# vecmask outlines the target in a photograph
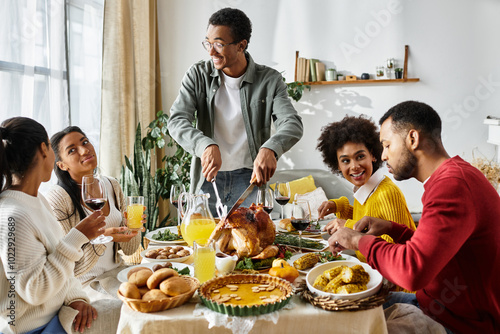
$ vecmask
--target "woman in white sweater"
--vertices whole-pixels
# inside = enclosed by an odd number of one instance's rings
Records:
[[[0,127],[0,329],[1,333],[23,333],[35,330],[40,333],[43,329],[52,333],[63,333],[71,330],[72,322],[76,331],[88,328],[97,317],[96,309],[88,304],[88,300],[73,272],[75,263],[82,255],[81,246],[85,243],[101,234],[104,226],[104,217],[101,211],[97,211],[83,220],[65,235],[54,217],[46,200],[38,191],[40,184],[49,180],[54,162],[54,153],[51,148],[47,134],[43,126],[30,118],[16,117],[4,121]],[[75,318],[57,317],[64,304],[79,312]]]
[[[54,170],[59,182],[46,195],[53,212],[66,234],[83,218],[92,212],[82,205],[80,184],[84,175],[92,174],[97,167],[97,157],[93,146],[85,134],[79,127],[71,126],[51,136],[51,143],[56,159]],[[112,236],[114,240],[106,244],[94,244],[87,243],[83,245],[82,249],[84,256],[75,264],[75,275],[87,288],[89,283],[101,274],[119,267],[122,259],[118,253],[120,249],[127,255],[133,254],[140,247],[140,232],[127,230],[124,215],[126,208],[126,201],[119,184],[115,179],[103,177],[108,192],[108,201],[102,210],[106,218],[106,228],[104,234]],[[93,300],[92,290],[87,290]]]

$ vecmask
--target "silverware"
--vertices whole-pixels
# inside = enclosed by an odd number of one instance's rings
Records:
[[[239,198],[231,208],[228,213],[227,216],[228,217],[240,206],[249,195],[252,191],[255,186],[255,180],[252,179],[250,184]]]
[[[214,177],[211,181],[211,182],[213,186],[216,197],[216,208],[219,219],[222,220],[222,216],[223,218],[226,214],[227,210],[227,206],[222,204],[215,181],[215,179]]]

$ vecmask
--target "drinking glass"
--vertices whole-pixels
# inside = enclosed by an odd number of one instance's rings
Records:
[[[194,254],[194,274],[201,284],[215,277],[215,255],[216,251],[215,246],[215,241],[209,239],[203,238],[194,240],[193,244]]]
[[[144,211],[144,196],[127,196],[127,227],[131,230],[135,230],[139,231],[142,227],[142,218]]]
[[[291,194],[289,182],[276,182],[274,193],[276,202],[281,206],[281,217],[283,220],[284,216],[283,211],[283,206],[287,204],[290,199]]]
[[[107,194],[106,189],[102,180],[97,174],[93,174],[83,176],[82,181],[81,189],[82,193],[82,198],[84,205],[92,211],[99,210],[105,206],[107,202]],[[105,236],[102,234],[89,242],[92,244],[104,244],[109,242],[114,239],[110,236]]]
[[[299,233],[299,253],[302,253],[301,240],[302,235],[302,231],[306,229],[309,225],[311,221],[311,212],[309,202],[300,200],[301,201],[294,201],[292,208],[291,224]]]
[[[271,189],[267,187],[263,187],[265,188],[259,188],[257,192],[256,201],[257,205],[262,205],[264,210],[270,215],[273,210],[273,193]]]
[[[170,191],[170,200],[172,204],[177,210],[177,225],[179,226],[181,225],[181,221],[180,212],[178,206],[178,201],[181,194],[185,192],[185,188],[183,184],[172,184]]]

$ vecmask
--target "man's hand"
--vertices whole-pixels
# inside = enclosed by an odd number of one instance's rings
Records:
[[[349,228],[343,227],[333,234],[328,240],[330,250],[334,255],[343,250],[346,249],[359,250],[358,246],[360,238],[366,234],[356,231]]]
[[[261,148],[254,162],[252,175],[251,179],[255,179],[258,186],[260,186],[268,182],[273,175],[276,169],[277,165],[277,161],[275,156],[275,152],[267,148]]]
[[[74,320],[74,327],[75,331],[80,331],[82,334],[85,328],[90,328],[93,320],[97,320],[97,310],[89,304],[85,302],[81,301],[75,301],[68,305],[79,312]]]
[[[336,203],[332,201],[324,201],[320,206],[318,209],[318,219],[323,219],[326,215],[337,212]]]
[[[335,233],[336,231],[345,226],[346,220],[337,218],[335,218],[335,219],[327,223],[327,225],[323,227],[323,230],[328,232],[331,235]]]
[[[218,145],[211,145],[206,148],[201,157],[202,173],[206,180],[209,182],[216,177],[217,173],[221,169],[222,161],[220,151]]]
[[[353,229],[357,231],[362,231],[366,228],[368,229],[366,234],[372,235],[379,236],[383,234],[389,234],[392,228],[392,222],[388,221],[378,218],[373,217],[365,216],[355,223]]]

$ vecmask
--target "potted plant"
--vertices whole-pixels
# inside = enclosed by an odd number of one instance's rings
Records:
[[[290,98],[291,97],[294,101],[298,102],[302,97],[304,89],[307,88],[310,92],[311,88],[310,85],[306,85],[302,82],[298,81],[290,82],[292,83],[287,83],[285,77],[283,77],[283,80],[287,86],[287,92]]]
[[[395,71],[395,78],[398,79],[402,79],[403,75],[403,68],[396,68]]]
[[[167,126],[168,116],[161,111],[159,111],[155,120],[148,125],[147,133],[143,139],[142,136],[140,122],[137,127],[134,145],[133,162],[125,155],[125,165],[122,165],[120,179],[120,183],[125,196],[129,196],[140,195],[144,196],[147,216],[146,225],[146,230],[143,234],[161,227],[166,226],[170,219],[169,213],[159,221],[160,205],[161,200],[168,200],[170,195],[170,186],[174,183],[183,183],[188,190],[189,188],[189,175],[191,159],[191,155],[182,149],[168,134]],[[163,166],[154,171],[151,161],[151,154],[155,154],[156,148],[163,149],[169,147],[175,150],[175,154],[169,155],[165,154],[161,160]]]

